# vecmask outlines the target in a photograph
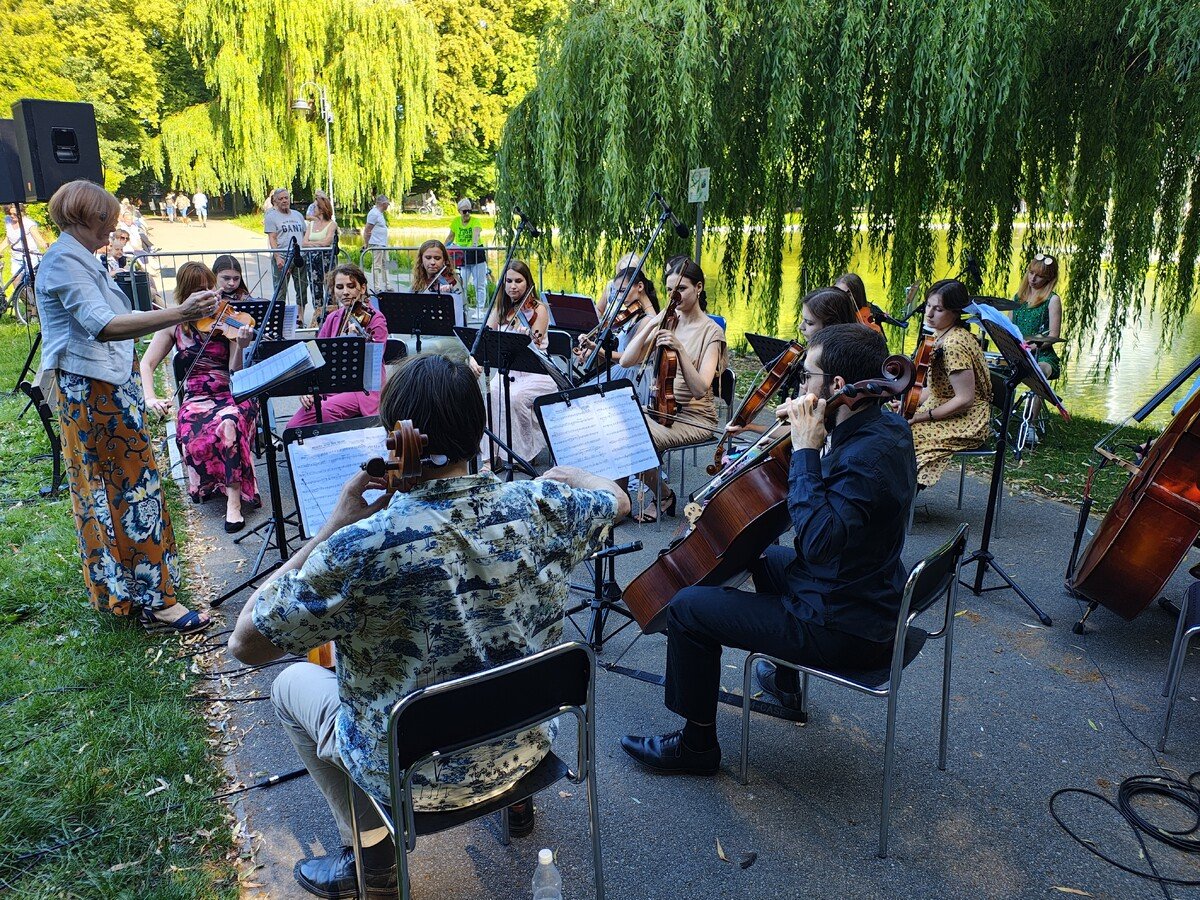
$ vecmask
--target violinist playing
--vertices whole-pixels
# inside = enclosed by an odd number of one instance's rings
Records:
[[[339,830],[341,849],[299,862],[296,876],[302,887],[321,897],[356,897],[347,772],[354,787],[386,803],[389,796],[386,717],[396,702],[417,689],[507,663],[561,642],[571,569],[595,549],[614,520],[628,512],[628,498],[615,484],[577,469],[555,468],[539,479],[504,483],[489,474],[471,475],[468,470],[484,432],[485,409],[476,379],[466,365],[429,353],[405,361],[389,381],[381,401],[381,419],[389,425],[407,419],[428,440],[417,485],[367,503],[363,491],[384,486],[362,471],[351,478],[321,532],[289,560],[244,606],[228,645],[235,658],[258,665],[335,640],[339,654],[336,673],[308,662],[293,663],[274,680],[271,698],[283,728],[325,799]],[[465,754],[443,758],[413,774],[417,810],[452,810],[483,802],[504,792],[547,756],[554,730],[544,725]],[[395,849],[371,805],[360,795],[357,807],[369,898],[396,897]],[[510,806],[511,833],[520,837],[535,827],[532,801]]]
[[[636,395],[643,404],[647,401],[650,380],[648,367],[641,366],[627,367],[620,365],[619,361],[639,327],[645,319],[655,316],[659,311],[659,301],[653,284],[640,270],[634,277],[635,267],[631,266],[620,271],[613,282],[618,296],[625,292],[624,310],[614,318],[613,334],[617,339],[617,346],[615,350],[603,352],[612,363],[606,375],[601,366],[600,373],[585,384],[593,385],[607,380],[628,379],[634,384]],[[582,364],[594,349],[595,343],[585,335],[581,335],[575,352],[577,360]],[[592,337],[598,337],[598,330]]]
[[[487,323],[488,327],[496,331],[528,334],[533,344],[544,351],[548,345],[549,311],[537,294],[533,277],[528,265],[520,260],[512,260],[502,276],[503,289]],[[546,447],[545,440],[534,413],[534,402],[538,397],[554,392],[558,387],[550,376],[537,373],[513,371],[508,374],[512,427],[512,451],[527,460],[532,460]],[[490,387],[493,423],[502,423],[505,419],[503,384],[498,376],[493,378]],[[482,374],[482,368],[472,358],[469,363],[477,375]],[[498,424],[494,424],[493,431],[502,437],[507,429]],[[481,454],[487,459],[486,446],[489,441],[485,439],[481,445]],[[489,464],[495,470],[500,462],[493,458]]]
[[[669,299],[676,299],[678,323],[672,331],[662,327],[667,309],[644,320],[620,358],[621,366],[653,365],[658,349],[673,352],[677,358],[676,374],[670,385],[653,385],[660,393],[668,390],[674,397],[675,410],[658,421],[648,415],[647,422],[656,451],[660,454],[674,447],[705,441],[717,433],[718,416],[713,393],[713,382],[724,365],[726,341],[723,329],[703,311],[705,277],[702,268],[689,258],[683,258],[667,271],[666,284]],[[659,514],[654,497],[659,483],[659,471],[652,469],[638,475],[643,487],[637,502],[635,519],[640,522],[654,522]],[[677,498],[664,482],[663,513],[675,515]],[[647,370],[647,378],[656,379],[656,372]]]
[[[791,451],[787,508],[795,531],[794,547],[772,546],[750,567],[755,593],[717,586],[686,588],[674,595],[667,608],[666,707],[684,718],[682,730],[651,736],[627,736],[620,742],[627,753],[644,766],[661,773],[713,775],[719,771],[721,755],[715,726],[723,646],[765,653],[781,659],[837,669],[875,669],[888,665],[906,573],[901,557],[907,512],[915,492],[916,471],[910,430],[902,418],[873,402],[854,410],[843,404],[826,420],[826,401],[848,384],[878,377],[887,354],[884,338],[861,323],[827,327],[811,339],[800,378],[805,395],[780,407],[776,414],[790,423]],[[762,689],[788,708],[798,710],[802,700],[797,672],[760,662],[755,670]]]
[[[367,300],[367,276],[359,266],[352,264],[341,264],[327,274],[327,282],[338,307],[326,317],[317,335],[318,338],[348,337],[357,336],[378,343],[386,343],[388,334],[387,322],[382,313],[370,306]],[[320,412],[322,421],[327,423],[378,414],[380,392],[359,390],[321,396]],[[286,424],[287,429],[316,424],[318,419],[312,395],[303,395],[299,398],[302,407]]]
[[[211,320],[179,324],[173,330],[157,331],[140,363],[140,372],[147,408],[164,416],[169,414],[173,400],[156,396],[153,373],[173,348],[181,358],[185,376],[177,416],[176,439],[185,469],[189,497],[198,504],[223,494],[226,501],[225,530],[231,534],[244,528],[243,503],[257,508],[261,503],[252,454],[258,407],[252,398],[236,401],[231,394],[231,373],[242,368],[242,351],[252,342],[255,334],[248,316],[202,330]],[[197,291],[213,290],[218,282],[213,272],[201,262],[187,261],[178,268],[174,296],[177,304]]]

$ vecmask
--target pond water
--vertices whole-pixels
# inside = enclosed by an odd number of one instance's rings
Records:
[[[1188,315],[1179,333],[1166,342],[1162,339],[1158,306],[1150,304],[1148,283],[1146,309],[1139,322],[1130,327],[1121,345],[1120,359],[1109,370],[1098,343],[1070,341],[1065,346],[1063,375],[1055,386],[1070,413],[1113,422],[1125,419],[1200,353],[1200,312],[1194,310]],[[741,298],[731,298],[718,279],[708,286],[709,311],[725,317],[731,347],[745,347],[744,332],[756,330],[758,316]],[[779,332],[781,336],[794,335],[795,305],[799,292],[797,280],[798,254],[794,246],[785,251],[783,292]],[[581,278],[557,260],[538,272],[543,288],[579,292],[594,296],[604,282]],[[862,276],[870,299],[884,306],[884,266],[863,246],[848,268]],[[391,244],[415,245],[430,237],[444,238],[444,234],[418,228],[391,228]],[[988,286],[998,294],[1011,297],[1023,271],[1019,249],[1023,234],[1019,229],[1014,237],[1014,262],[1004,289]],[[706,235],[702,266],[709,274],[718,270],[721,251],[720,236]],[[903,340],[905,351],[912,352],[917,322],[915,318],[907,333],[888,328],[889,346],[897,350]],[[952,277],[958,270],[945,264],[945,235],[939,232],[936,253],[943,266],[937,277]],[[1147,421],[1162,426],[1169,418],[1170,406],[1186,391],[1187,384]],[[1100,297],[1097,321],[1102,325],[1108,318],[1110,298]],[[492,271],[498,270],[503,255],[493,254]],[[1060,278],[1059,293],[1065,290],[1065,280]],[[1059,267],[1067,268],[1063,257]]]

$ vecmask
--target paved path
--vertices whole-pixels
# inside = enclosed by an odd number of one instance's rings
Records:
[[[1100,863],[1065,835],[1047,814],[1048,797],[1059,787],[1087,787],[1111,797],[1122,778],[1157,770],[1150,750],[1161,724],[1160,688],[1175,622],[1155,605],[1129,624],[1100,609],[1083,637],[1070,632],[1081,607],[1061,587],[1076,511],[1065,505],[1018,494],[1005,500],[1003,521],[992,546],[998,560],[1056,621],[1045,629],[1012,592],[961,593],[952,678],[949,768],[938,772],[936,735],[941,646],[933,642],[906,674],[898,728],[890,860],[876,859],[884,709],[878,702],[821,684],[812,691],[812,721],[804,727],[755,715],[749,786],[736,781],[739,713],[723,706],[717,720],[726,769],[714,779],[654,777],[636,768],[617,745],[621,733],[674,729],[677,721],[663,709],[661,689],[604,671],[598,676],[598,767],[608,895],[615,898],[1007,898],[1080,896],[1147,899],[1162,896],[1152,884]],[[493,822],[481,822],[421,841],[412,861],[415,897],[527,898],[538,847],[556,847],[569,897],[590,897],[591,869],[584,790],[566,784],[539,797],[535,834],[502,848]],[[308,898],[292,879],[297,860],[336,850],[337,838],[323,803],[308,778],[246,795],[237,806],[256,838],[252,897]],[[233,747],[227,764],[245,782],[297,768],[298,762],[266,701],[221,706],[223,733]],[[978,546],[987,485],[969,478],[962,511],[955,509],[957,479],[951,474],[923,497],[904,557],[910,564],[946,539],[961,520],[971,524],[971,549]],[[247,576],[259,540],[249,536],[239,547],[222,531],[223,503],[195,508],[192,547],[202,550],[209,586],[214,595]],[[1194,658],[1187,669],[1165,764],[1184,774],[1200,768],[1200,675]],[[1063,810],[1082,836],[1137,867],[1139,850],[1106,806],[1071,798]],[[172,249],[193,251],[255,245],[243,229],[215,221],[206,229],[155,224],[155,240]],[[639,638],[629,629],[607,643],[600,659],[661,673],[665,640],[660,636]],[[668,541],[669,531],[623,523],[617,541],[643,540],[645,551],[619,559],[618,580],[625,585]],[[266,696],[276,669],[216,682],[223,696]],[[1164,873],[1200,879],[1200,864],[1152,848]],[[743,653],[728,652],[726,687],[738,691]],[[746,870],[717,858],[716,841],[732,861],[754,851],[758,860]],[[230,627],[246,595],[241,594],[215,613]],[[222,651],[208,661],[225,671],[238,665]],[[1188,579],[1180,573],[1167,593],[1178,597]],[[264,522],[267,510],[247,514],[251,526]],[[692,488],[704,477],[694,468],[687,476]],[[564,739],[558,748],[568,758],[574,749]]]

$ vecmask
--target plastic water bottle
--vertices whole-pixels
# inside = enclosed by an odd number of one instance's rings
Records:
[[[555,864],[552,849],[541,849],[538,856],[538,865],[533,878],[533,900],[562,900],[562,878]]]

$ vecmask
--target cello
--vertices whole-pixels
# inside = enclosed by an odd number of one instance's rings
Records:
[[[1131,471],[1131,478],[1106,515],[1067,583],[1070,590],[1096,604],[1103,605],[1127,620],[1132,620],[1158,596],[1200,534],[1200,392],[1189,398],[1139,464],[1126,463],[1098,445],[1097,452]]]
[[[374,478],[386,478],[388,483],[387,490],[389,496],[397,492],[408,492],[421,480],[422,464],[427,461],[424,457],[424,448],[429,439],[417,430],[409,419],[397,422],[385,441],[390,453],[389,459],[373,458],[362,464],[362,469]],[[334,642],[328,642],[309,651],[307,657],[308,661],[329,669],[336,669],[336,654]]]
[[[660,424],[670,426],[674,419],[677,411],[677,404],[674,394],[674,381],[678,371],[678,356],[675,350],[658,345],[652,358],[655,374],[651,383],[646,411],[648,416]],[[678,305],[681,299],[681,293],[677,289],[672,291],[658,331],[674,331],[679,321]]]
[[[666,549],[626,587],[622,598],[645,634],[664,630],[666,608],[676,593],[686,587],[722,584],[745,570],[791,524],[787,506],[791,449],[790,426],[781,422],[693,497],[702,508],[690,531]],[[853,409],[896,396],[911,388],[915,370],[910,359],[892,355],[884,362],[882,376],[843,387],[826,402],[827,415],[843,405]]]
[[[726,427],[744,428],[753,421],[766,403],[792,376],[802,361],[805,348],[793,339],[766,371],[760,383],[749,392]],[[725,444],[731,434],[727,430],[721,436],[715,449],[713,463],[706,467],[708,475],[715,475],[721,470]]]

